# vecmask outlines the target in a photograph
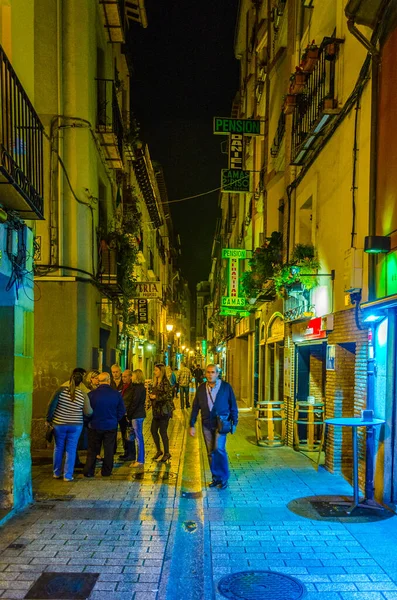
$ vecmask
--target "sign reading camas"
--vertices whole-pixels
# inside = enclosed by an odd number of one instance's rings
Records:
[[[143,298],[147,299],[154,298],[162,298],[162,286],[160,281],[151,281],[149,282],[136,282],[134,294],[133,298]]]

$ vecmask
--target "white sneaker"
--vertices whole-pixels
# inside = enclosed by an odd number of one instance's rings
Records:
[[[67,482],[70,482],[74,480],[73,476],[72,478],[68,478],[64,477],[63,480]]]
[[[53,478],[56,479],[60,479],[63,477],[61,475],[57,476],[58,475],[53,474]]]

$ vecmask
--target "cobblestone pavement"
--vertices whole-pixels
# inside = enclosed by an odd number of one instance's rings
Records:
[[[200,436],[194,439],[187,436],[188,413],[177,409],[170,425],[172,459],[167,466],[150,461],[154,451],[149,432],[150,418],[145,423],[147,459],[144,471],[138,472],[123,464],[117,464],[111,478],[84,479],[78,471],[75,481],[70,483],[52,479],[52,468],[48,453],[36,458],[34,469],[35,504],[8,522],[0,531],[0,599],[24,598],[42,573],[94,573],[98,576],[89,600],[213,600],[223,598],[216,589],[220,578],[230,573],[247,570],[272,570],[297,577],[307,587],[307,600],[397,600],[397,521],[395,517],[378,522],[362,522],[358,519],[328,520],[298,516],[286,506],[297,498],[329,494],[342,495],[351,494],[351,488],[344,480],[321,469],[317,472],[308,459],[288,448],[268,449],[258,447],[255,442],[252,414],[242,413],[237,435],[229,436],[228,444],[231,467],[230,484],[228,490],[206,489],[210,476]]]

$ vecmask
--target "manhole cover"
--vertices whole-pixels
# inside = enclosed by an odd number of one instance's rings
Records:
[[[234,600],[299,600],[305,597],[306,590],[303,584],[298,580],[290,576],[275,572],[267,571],[244,571],[225,576],[218,582],[218,591],[225,597]]]
[[[43,573],[32,587],[27,593],[24,598],[28,600],[36,599],[45,600],[84,600],[89,597],[99,575],[98,573],[51,573]]]
[[[5,549],[13,549],[17,550],[24,549],[26,546],[26,544],[22,543],[12,543]]]
[[[288,504],[287,508],[292,512],[311,520],[328,521],[336,521],[358,523],[374,522],[388,519],[396,516],[393,512],[386,509],[380,510],[358,507],[348,513],[352,500],[345,496],[332,496],[320,495],[295,499]]]
[[[202,497],[202,493],[201,491],[193,492],[188,492],[184,491],[181,493],[181,497],[188,499],[197,499]]]

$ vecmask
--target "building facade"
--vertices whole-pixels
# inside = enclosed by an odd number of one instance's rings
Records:
[[[298,402],[313,405],[326,417],[359,416],[365,407],[388,421],[378,441],[377,476],[382,483],[376,489],[386,502],[394,498],[390,476],[396,450],[388,448],[393,438],[392,398],[385,399],[385,384],[395,374],[395,362],[386,349],[393,344],[393,237],[394,191],[391,172],[382,152],[390,153],[395,144],[392,131],[386,125],[394,79],[390,74],[394,40],[395,7],[389,2],[358,3],[288,0],[253,2],[240,1],[234,52],[241,65],[240,87],[232,107],[231,117],[259,121],[261,135],[229,135],[229,145],[239,142],[242,150],[241,168],[250,172],[249,193],[237,193],[224,189],[221,194],[222,217],[214,243],[210,278],[212,282],[210,331],[216,348],[226,353],[228,379],[239,389],[242,403],[251,407],[259,401],[283,401],[287,419],[286,442],[297,447],[307,446],[304,432],[295,426]],[[240,266],[245,316],[222,316],[222,296],[227,296],[227,261],[222,259],[221,248],[246,249],[248,258]],[[326,441],[326,468],[351,476],[352,451],[350,430],[329,430]],[[360,482],[364,487],[367,441],[363,432],[360,441]],[[379,240],[376,236],[389,238],[382,254],[367,254]],[[372,326],[366,317],[377,307],[380,325]],[[377,377],[373,373],[372,350],[378,363]],[[367,476],[367,493],[372,485]]]

